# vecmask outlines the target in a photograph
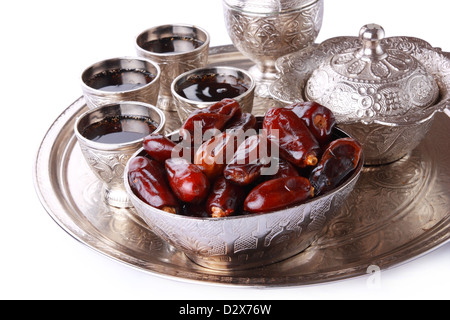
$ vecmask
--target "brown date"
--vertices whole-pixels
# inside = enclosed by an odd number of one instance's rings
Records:
[[[223,130],[229,120],[235,116],[240,115],[242,111],[238,102],[232,99],[225,99],[209,107],[193,112],[183,124],[180,130],[180,134],[184,141],[188,141],[192,142],[197,141],[204,142],[203,139],[205,132],[212,129]],[[201,138],[194,137],[195,134],[201,134]],[[197,125],[198,130],[195,130]]]
[[[293,111],[297,116],[303,120],[311,132],[320,144],[322,146],[327,145],[331,140],[331,136],[334,129],[336,125],[336,120],[333,112],[329,109],[315,102],[303,102],[301,103],[297,103],[286,107],[286,109]]]
[[[311,184],[314,186],[316,196],[331,190],[339,186],[348,175],[350,173],[355,170],[362,156],[362,146],[352,138],[343,138],[331,142],[325,151],[320,162],[315,169],[311,172],[310,179]]]
[[[204,218],[209,218],[210,216],[207,211],[204,203],[197,204],[193,203],[184,203],[182,207],[182,215],[191,217]]]
[[[271,160],[271,156],[270,142],[266,136],[262,134],[249,137],[239,146],[231,161],[226,166],[223,173],[225,178],[236,184],[243,186],[248,185],[256,181],[261,175],[262,169],[270,165]]]
[[[244,188],[233,183],[223,177],[219,177],[216,181],[209,196],[206,204],[206,208],[208,213],[210,217],[216,218],[227,217],[235,215],[239,210],[245,198],[246,194]]]
[[[278,170],[276,174],[271,176],[268,176],[268,179],[274,179],[290,177],[294,177],[299,176],[299,174],[296,168],[289,162],[283,159],[278,159]]]
[[[143,141],[143,147],[149,156],[154,159],[163,164],[167,159],[172,158],[174,151],[177,146],[177,144],[161,134],[152,134],[145,137]],[[177,157],[181,157],[180,153],[179,151]]]
[[[205,199],[208,194],[210,184],[208,179],[199,167],[182,158],[173,158],[166,160],[165,165],[168,178],[171,187],[176,196],[183,202],[192,203],[200,203]]]
[[[137,197],[151,206],[170,213],[177,213],[180,207],[177,199],[170,188],[165,178],[163,166],[155,160],[139,156],[130,160],[128,178],[131,188]]]
[[[253,114],[249,113],[243,113],[241,114],[237,114],[229,121],[224,129],[228,131],[232,131],[239,130],[245,132],[252,129],[256,131],[257,129],[257,120],[255,116]]]
[[[321,149],[319,144],[304,122],[291,110],[284,108],[273,108],[268,111],[264,119],[263,127],[267,132],[270,139],[275,141],[277,134],[279,139],[278,143],[280,148],[280,156],[300,168],[317,165],[318,161],[318,157],[321,152]]]
[[[209,179],[212,180],[221,175],[227,163],[234,155],[239,145],[238,137],[235,133],[224,132],[223,133],[212,138],[200,146],[194,156],[194,163],[199,166]]]
[[[279,210],[295,205],[297,205],[308,199],[313,197],[313,188],[307,178],[302,177],[293,177],[281,178],[270,180],[259,185],[252,190],[246,198],[244,204],[244,211],[251,213],[262,213]]]

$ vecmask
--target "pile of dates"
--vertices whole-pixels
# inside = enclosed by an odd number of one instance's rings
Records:
[[[309,199],[326,193],[338,187],[357,168],[362,152],[360,144],[351,138],[337,138],[333,133],[336,124],[335,117],[329,109],[314,102],[299,103],[283,108],[271,108],[263,118],[258,119],[250,113],[243,113],[236,100],[226,99],[208,108],[198,110],[185,121],[178,133],[170,138],[159,134],[151,134],[144,139],[143,145],[145,152],[130,160],[128,180],[133,191],[142,201],[156,208],[167,212],[189,216],[218,218],[248,214],[272,212],[300,204]]]

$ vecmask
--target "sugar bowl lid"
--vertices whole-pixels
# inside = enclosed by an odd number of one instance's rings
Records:
[[[305,86],[305,97],[309,100],[318,102],[329,107],[333,111],[340,122],[352,122],[356,120],[369,121],[394,116],[400,116],[414,112],[433,105],[439,96],[439,88],[435,80],[418,60],[406,52],[383,46],[384,29],[376,24],[369,24],[362,27],[360,31],[360,43],[357,47],[343,50],[325,59],[321,65],[312,73]]]

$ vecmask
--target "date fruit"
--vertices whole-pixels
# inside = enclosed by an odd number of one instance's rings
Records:
[[[199,166],[209,179],[212,180],[223,174],[224,169],[230,159],[232,159],[236,151],[239,146],[238,135],[231,132],[225,132],[212,138],[199,147],[194,156],[194,163]]]
[[[280,156],[300,168],[317,165],[321,149],[319,144],[302,119],[301,119],[291,110],[284,108],[273,108],[268,111],[264,119],[263,127],[267,132],[268,138],[274,141],[278,138],[278,142],[280,149]]]
[[[262,134],[249,137],[239,146],[232,160],[227,165],[223,173],[225,178],[236,184],[243,186],[248,185],[256,181],[261,175],[263,168],[269,166],[271,161],[270,152],[270,142],[266,136]]]
[[[278,170],[276,174],[272,176],[269,176],[269,179],[274,179],[290,177],[294,177],[299,176],[299,174],[296,168],[289,162],[283,159],[278,159]]]
[[[315,189],[315,196],[319,195],[329,191],[339,186],[340,183],[357,167],[362,155],[362,146],[352,138],[343,138],[332,141],[325,151],[320,162],[317,166],[311,173],[310,180]]]
[[[293,111],[297,116],[303,120],[309,129],[321,146],[327,145],[330,142],[332,133],[336,125],[336,120],[333,112],[329,109],[315,102],[303,102],[301,103],[297,103],[286,107],[286,109]]]
[[[255,116],[253,114],[249,113],[241,113],[243,114],[238,114],[233,117],[227,124],[225,128],[226,131],[231,131],[240,130],[244,132],[245,132],[252,129],[256,131],[257,129],[257,120]]]
[[[171,213],[177,213],[180,207],[179,203],[168,184],[164,175],[164,169],[162,165],[155,160],[139,156],[130,160],[128,178],[131,188],[136,196],[149,205],[161,210]]]
[[[182,201],[188,203],[201,203],[208,195],[210,184],[208,179],[199,167],[182,158],[172,158],[165,161],[165,166],[169,182],[172,189],[176,196]]]
[[[182,215],[191,217],[204,218],[209,218],[210,216],[207,212],[205,205],[205,203],[196,204],[194,203],[184,203],[182,207]]]
[[[244,210],[250,213],[264,213],[283,209],[294,205],[298,205],[308,199],[313,197],[314,190],[307,178],[302,177],[293,177],[281,178],[270,180],[259,185],[252,190],[246,198],[244,204]]]
[[[245,198],[245,192],[244,188],[232,183],[228,180],[223,177],[221,177],[216,180],[206,204],[207,211],[210,217],[217,218],[233,216],[239,211],[242,204]]]
[[[149,156],[154,159],[163,164],[167,159],[172,158],[174,150],[177,146],[177,144],[161,134],[152,134],[145,137],[143,141],[143,147]],[[179,157],[183,155],[178,154]]]
[[[238,102],[232,99],[225,99],[209,107],[193,112],[183,124],[180,130],[180,134],[184,141],[188,141],[192,142],[196,141],[204,142],[203,139],[206,131],[213,129],[221,131],[223,130],[229,120],[243,113]],[[195,137],[195,134],[200,134],[202,137]]]

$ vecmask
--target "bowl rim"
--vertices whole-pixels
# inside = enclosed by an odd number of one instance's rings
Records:
[[[128,178],[129,166],[130,160],[138,156],[143,152],[145,152],[144,148],[141,148],[133,154],[125,167],[123,176],[125,189],[132,202],[137,202],[144,207],[148,207],[156,213],[161,214],[170,219],[176,219],[188,221],[209,221],[213,222],[242,220],[269,215],[281,214],[287,210],[304,206],[309,204],[331,196],[341,191],[346,188],[354,182],[356,182],[363,170],[365,160],[364,151],[362,151],[360,160],[356,168],[346,180],[346,181],[333,190],[303,202],[297,205],[291,206],[271,212],[259,213],[253,213],[244,215],[219,218],[186,216],[178,214],[169,213],[153,207],[138,198],[131,189]],[[345,137],[354,138],[341,129],[337,127],[334,129],[337,134],[343,138]]]

